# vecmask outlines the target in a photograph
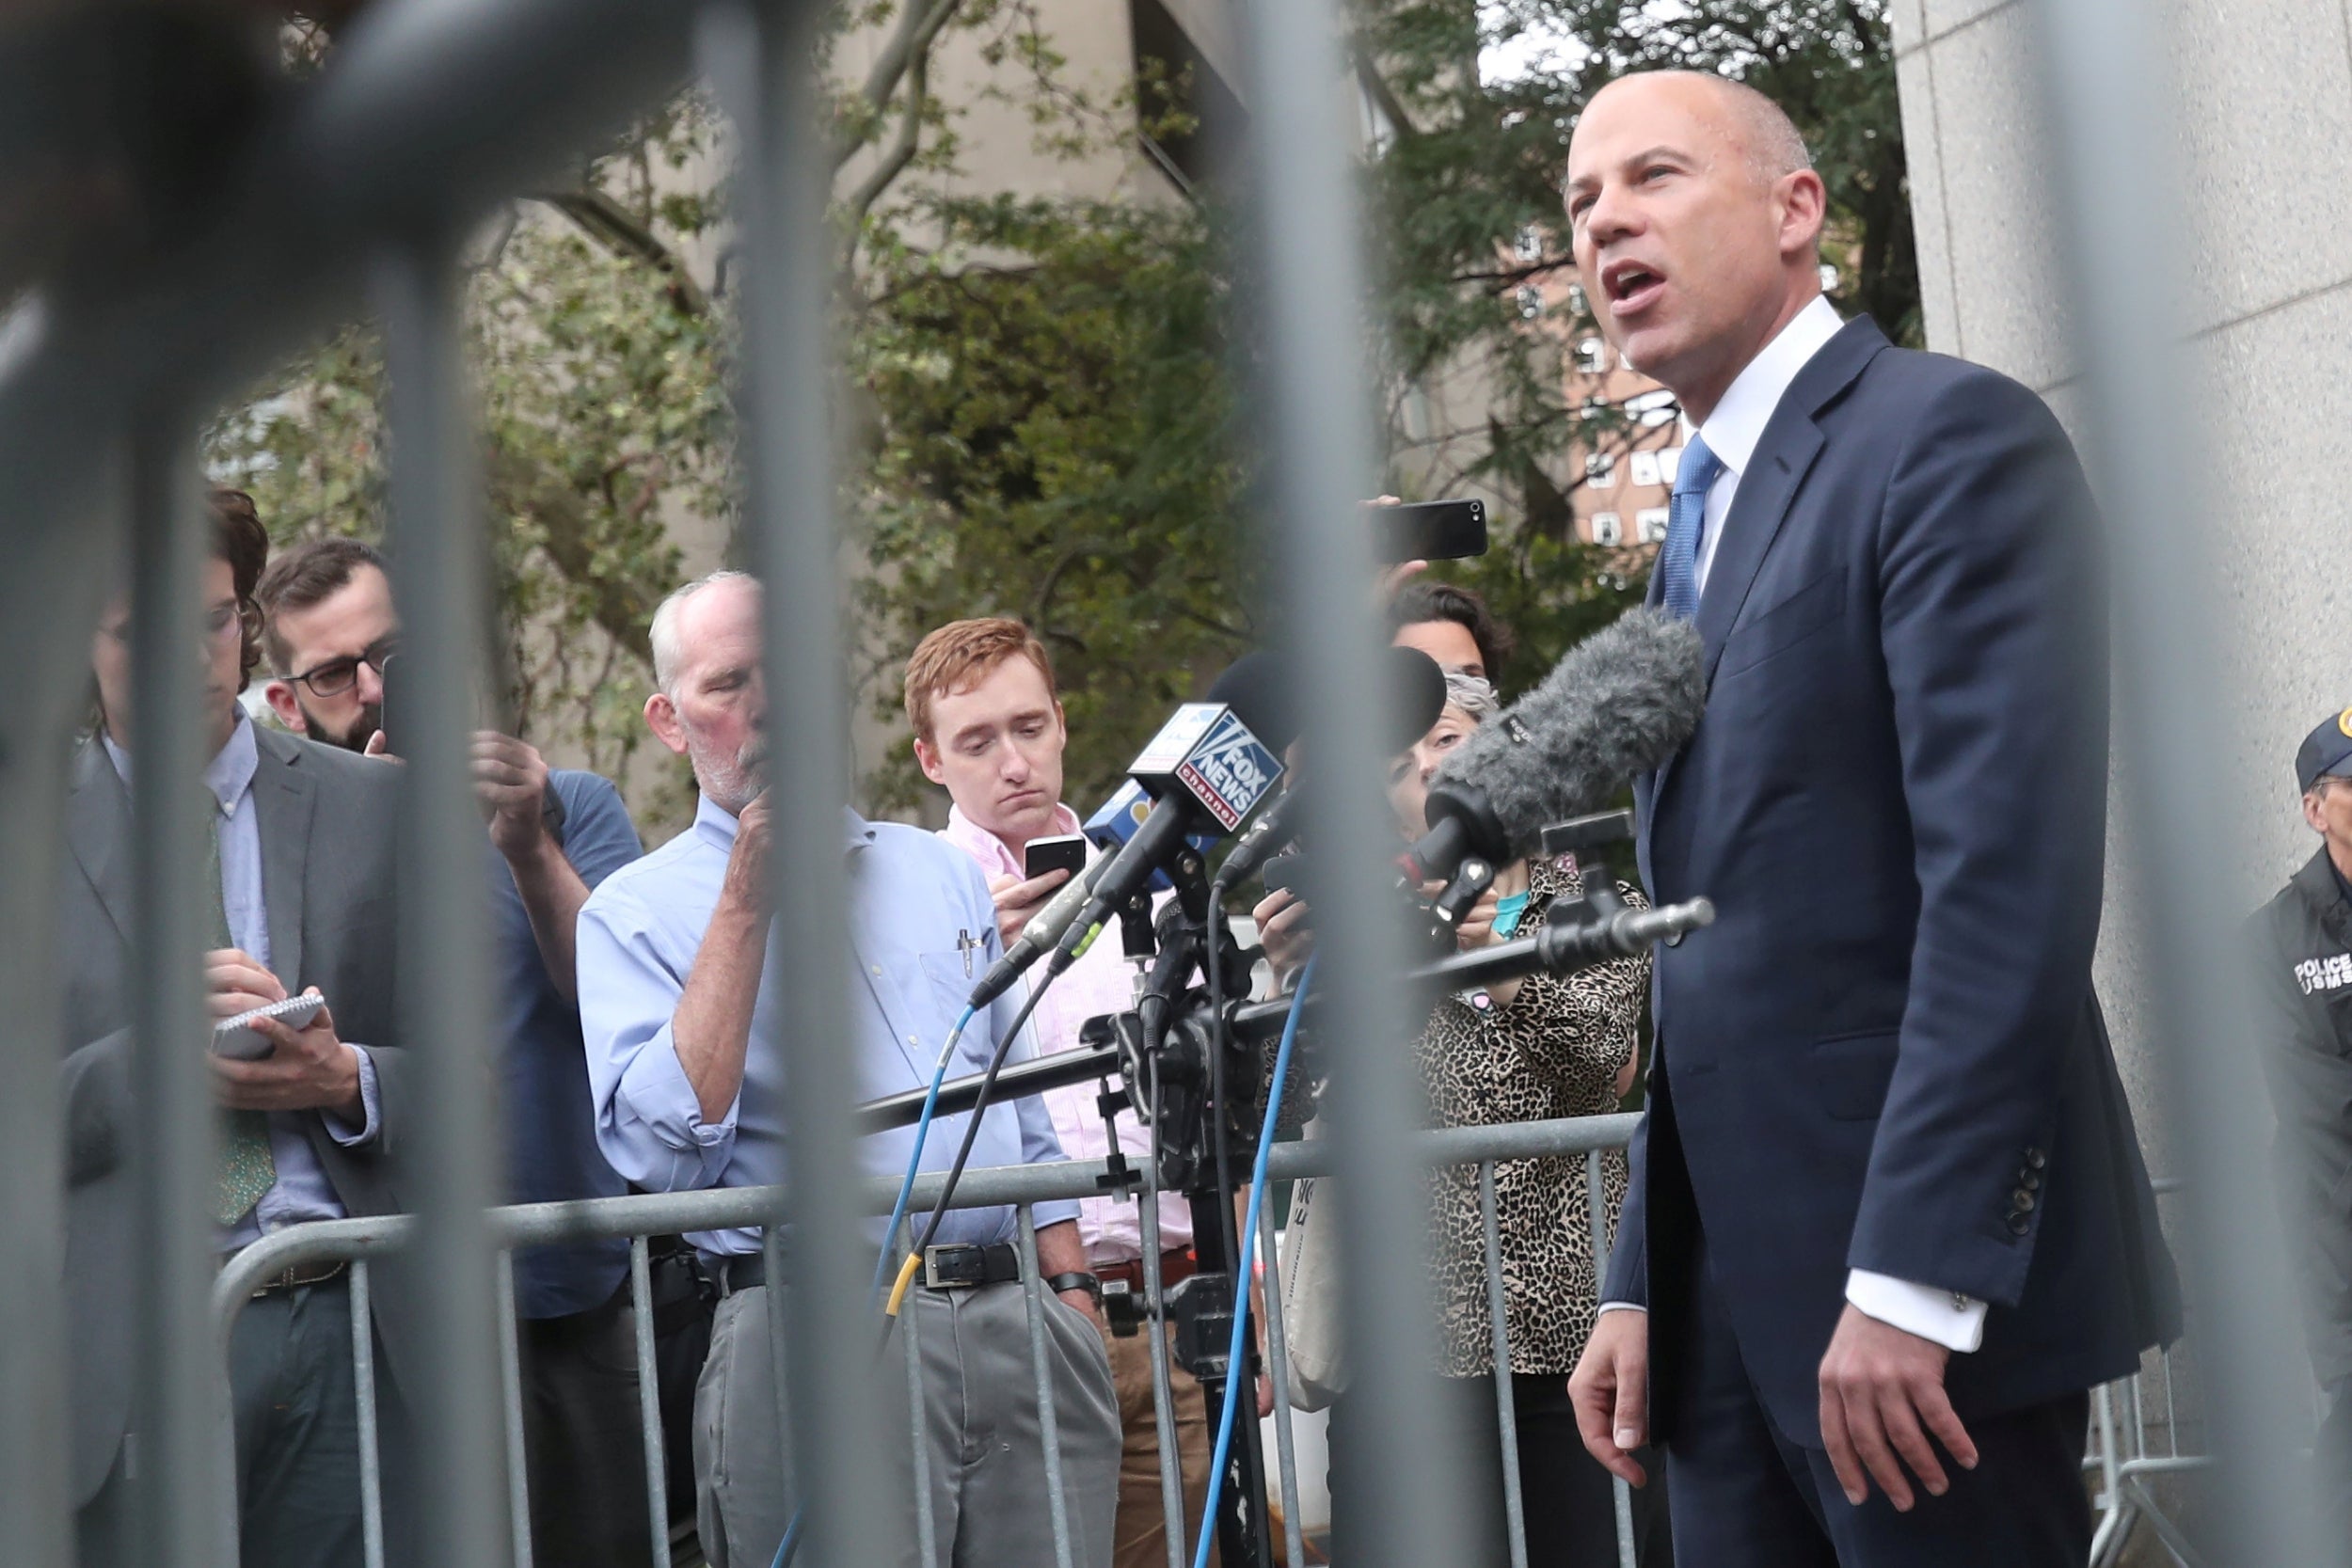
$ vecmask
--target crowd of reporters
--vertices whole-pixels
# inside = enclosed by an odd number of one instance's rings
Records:
[[[495,942],[496,1093],[514,1203],[769,1183],[785,1176],[778,1061],[757,1045],[776,1001],[766,965],[772,827],[756,580],[724,571],[682,586],[654,615],[650,733],[691,766],[699,797],[693,824],[648,854],[609,780],[548,765],[526,740],[485,729],[470,743]],[[398,736],[384,721],[401,626],[385,558],[358,539],[312,540],[269,559],[268,532],[246,495],[215,489],[203,588],[207,1008],[216,1022],[310,995],[316,1009],[255,1021],[259,1056],[206,1055],[221,1126],[214,1234],[221,1261],[290,1224],[402,1212],[415,1188],[401,1161],[421,1114],[395,1010]],[[905,702],[918,764],[952,802],[941,833],[844,816],[852,1031],[863,1099],[925,1085],[966,993],[1070,873],[1026,874],[1027,847],[1080,826],[1061,789],[1067,727],[1045,644],[1020,622],[985,617],[939,627],[908,661]],[[128,592],[109,604],[94,641],[91,729],[77,748],[59,918],[65,934],[71,1210],[65,1275],[74,1311],[72,1485],[82,1561],[138,1561],[139,1427],[131,1291],[132,1160],[130,794],[138,786]],[[915,1377],[939,1561],[1045,1562],[1054,1558],[1014,1211],[963,1207],[944,1217],[911,1298],[918,1354],[882,1362],[903,1404]],[[1136,1568],[1167,1560],[1154,1380],[1144,1338],[1109,1333],[1099,1307],[1104,1284],[1141,1294],[1148,1227],[1165,1289],[1195,1268],[1191,1208],[1168,1194],[1147,1228],[1133,1195],[1033,1206],[1067,1525],[1077,1562]],[[535,1560],[584,1564],[646,1561],[651,1529],[626,1242],[528,1247],[514,1259],[523,1447]],[[355,1564],[363,1560],[362,1456],[348,1266],[329,1261],[269,1276],[236,1318],[230,1358],[238,1533],[246,1564]],[[691,1234],[657,1258],[665,1428],[710,1562],[769,1562],[793,1517],[757,1230]],[[1544,976],[1446,999],[1421,1046],[1439,1120],[1461,1123],[1613,1110],[1630,1083],[1646,961],[1633,958],[1569,982]],[[1595,1307],[1595,1262],[1581,1220],[1581,1162],[1502,1164],[1515,1372],[1559,1387]],[[1398,638],[1451,667],[1446,714],[1397,760],[1398,832],[1418,834],[1417,788],[1462,727],[1490,713],[1507,634],[1462,590],[1412,584],[1391,607]],[[434,1271],[421,1257],[390,1270],[373,1294],[383,1519],[392,1561],[418,1549],[410,1496],[419,1444],[405,1395],[425,1361],[415,1307]],[[1092,1082],[988,1107],[976,1131],[975,1166],[1152,1153],[1152,1135],[1131,1111],[1107,1117]],[[1085,1021],[1132,1006],[1136,971],[1102,942],[1045,991],[1011,1058],[1076,1048]],[[1461,929],[1465,948],[1499,941],[1581,885],[1573,859],[1509,866]],[[1169,1408],[1193,1549],[1209,1465],[1210,1415],[1190,1374],[1169,1362]],[[1490,1379],[1475,1262],[1449,1261],[1450,1370]],[[1570,1436],[1529,1383],[1524,1430],[1532,1526],[1553,1518],[1543,1483]],[[1030,994],[1020,986],[962,1026],[949,1075],[980,1072]],[[1286,974],[1311,943],[1304,906],[1280,894],[1261,909],[1268,974]],[[1454,1252],[1474,1230],[1475,1196],[1440,1181],[1432,1214]],[[898,1175],[914,1134],[902,1129],[861,1141],[869,1172]],[[919,1164],[938,1169],[963,1138],[968,1115],[939,1117]],[[1608,1528],[1605,1475],[1590,1473],[1584,1528]],[[902,1496],[917,1474],[905,1441],[895,1446]],[[1261,1367],[1257,1412],[1276,1396]]]

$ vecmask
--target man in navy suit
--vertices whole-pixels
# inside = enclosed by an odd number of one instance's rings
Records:
[[[2178,1333],[2177,1290],[2090,976],[2101,909],[2106,761],[2106,633],[2092,502],[2064,433],[2031,392],[1982,368],[1894,348],[1868,319],[1842,322],[1820,292],[1823,188],[1788,119],[1761,94],[1709,75],[1660,73],[1623,78],[1593,97],[1574,132],[1565,198],[1577,260],[1603,330],[1631,363],[1673,390],[1691,424],[1650,601],[1697,620],[1710,689],[1690,744],[1640,787],[1644,877],[1661,901],[1711,896],[1719,923],[1656,957],[1653,1083],[1599,1323],[1570,1386],[1588,1448],[1629,1481],[1645,1479],[1629,1451],[1654,1438],[1663,1447],[1678,1556],[1697,1568],[2078,1566],[2092,1536],[2080,1471],[2090,1387],[2135,1370],[2143,1348]]]

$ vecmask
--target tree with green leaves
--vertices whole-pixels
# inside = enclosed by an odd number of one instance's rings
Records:
[[[837,331],[850,400],[842,510],[859,552],[855,657],[869,712],[895,709],[898,663],[925,630],[956,616],[1001,611],[1031,621],[1054,649],[1073,723],[1069,794],[1094,799],[1164,712],[1258,635],[1248,521],[1258,463],[1235,364],[1251,341],[1228,320],[1239,291],[1214,183],[1184,199],[1131,180],[1118,196],[1015,198],[992,189],[933,80],[940,49],[964,40],[983,69],[979,97],[1022,107],[1040,144],[1065,159],[1133,159],[1139,130],[1169,142],[1197,128],[1184,66],[1146,67],[1140,90],[1094,97],[1073,87],[1035,0],[871,0],[841,12],[830,54],[852,28],[870,44],[862,73],[834,72]],[[1738,72],[1788,103],[1814,145],[1831,192],[1841,303],[1915,334],[1916,295],[1883,0],[1830,5],[1710,0],[1668,18],[1633,0],[1359,0],[1348,14],[1356,71],[1385,131],[1366,158],[1375,286],[1366,307],[1391,488],[1425,496],[1475,487],[1495,501],[1494,553],[1446,571],[1482,591],[1522,634],[1521,680],[1640,594],[1640,554],[1581,544],[1566,505],[1587,451],[1630,430],[1621,411],[1568,408],[1561,349],[1583,328],[1564,297],[1557,189],[1576,106],[1615,70],[1667,62]],[[705,103],[691,93],[509,217],[476,247],[468,324],[481,391],[490,517],[513,676],[529,729],[624,779],[641,814],[675,822],[690,798],[681,770],[640,747],[647,616],[688,562],[725,555],[734,504],[725,374],[730,338],[723,139]],[[353,329],[323,346],[215,431],[213,465],[251,486],[282,537],[381,531],[380,359],[372,330]],[[903,753],[865,758],[874,804],[908,806],[923,789]],[[1516,51],[1519,68],[1482,74],[1478,61]],[[1456,428],[1430,428],[1433,400]]]

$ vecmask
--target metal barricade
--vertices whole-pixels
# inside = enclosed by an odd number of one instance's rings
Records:
[[[630,1242],[629,1270],[653,1562],[669,1568],[668,1482],[658,1397],[649,1236],[760,1224],[786,1201],[782,1191],[762,1186],[493,1208],[485,1221],[499,1261],[499,1388],[508,1478],[505,1503],[514,1560],[524,1568],[532,1561],[521,1451],[523,1418],[511,1269],[516,1248],[623,1236]],[[1528,1563],[1518,1481],[1500,1228],[1493,1201],[1496,1163],[1533,1157],[1581,1157],[1586,1164],[1585,1212],[1574,1218],[1598,1238],[1592,1256],[1604,1259],[1611,1232],[1603,1190],[1602,1156],[1626,1145],[1637,1117],[1621,1115],[1419,1132],[1410,1142],[1414,1163],[1422,1167],[1476,1166],[1504,1489],[1502,1500],[1513,1568]],[[350,1263],[354,1359],[359,1394],[366,1553],[369,1568],[384,1563],[380,1406],[369,1313],[374,1264],[412,1244],[421,1232],[416,1217],[401,1215],[295,1225],[267,1236],[228,1260],[215,1283],[212,1305],[216,1358],[224,1365],[235,1322],[259,1284],[293,1268],[338,1260]],[[1048,1493],[1038,1504],[1050,1512],[1058,1564],[1073,1564],[1036,1257],[1033,1206],[1040,1201],[1099,1196],[1106,1161],[972,1170],[957,1187],[955,1209],[1015,1206],[1028,1315],[1030,1368],[1046,1452]],[[1288,1400],[1278,1397],[1274,1415],[1286,1562],[1306,1562],[1295,1446]],[[1267,1368],[1279,1390],[1288,1386],[1281,1282],[1271,1206],[1260,1209]],[[925,1478],[916,1314],[903,1317],[916,1473],[914,1531],[929,1561],[935,1528]],[[1168,1415],[1171,1400],[1165,1355],[1154,1355],[1155,1403],[1163,1417],[1163,1514],[1171,1544],[1185,1541],[1188,1528]],[[1330,1174],[1334,1162],[1319,1140],[1279,1146],[1268,1169],[1275,1181]],[[1618,1563],[1632,1568],[1634,1550],[1629,1497],[1621,1481],[1616,1483]],[[887,1213],[896,1184],[875,1178],[858,1195],[866,1212]],[[941,1178],[933,1173],[916,1182],[913,1208],[919,1214],[937,1199]],[[1154,1317],[1144,1331],[1165,1338]]]

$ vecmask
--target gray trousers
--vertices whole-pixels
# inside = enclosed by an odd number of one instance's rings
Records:
[[[953,1291],[913,1289],[877,1379],[893,1468],[892,1560],[905,1568],[1055,1568],[1056,1555],[1023,1285],[1006,1283]],[[769,1568],[794,1508],[768,1320],[771,1291],[756,1286],[721,1301],[696,1397],[694,1451],[700,1535],[711,1568]],[[1117,1397],[1102,1337],[1086,1316],[1041,1291],[1048,1370],[1053,1396],[1073,1568],[1110,1568],[1121,1440]],[[920,1366],[933,1549],[926,1556],[918,1541],[909,1383],[909,1333]]]
[[[363,1561],[358,1441],[349,1291],[346,1275],[325,1285],[297,1288],[251,1301],[237,1319],[230,1344],[230,1379],[234,1417],[240,1544],[243,1568],[359,1568]],[[112,1474],[77,1518],[78,1556],[83,1568],[134,1568],[141,1555],[132,1542],[135,1481],[127,1444]]]

